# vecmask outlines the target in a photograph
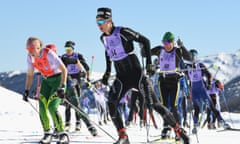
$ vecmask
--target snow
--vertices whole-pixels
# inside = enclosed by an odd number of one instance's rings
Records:
[[[0,112],[0,144],[14,144],[25,143],[39,140],[42,136],[42,130],[37,111],[37,105],[38,105],[36,101],[30,101],[32,105],[23,101],[21,95],[6,89],[0,86],[0,96],[1,100],[0,103],[1,107]],[[219,132],[215,132],[218,130],[209,130],[206,128],[199,130],[198,136],[199,144],[234,144],[238,143],[240,139],[239,137],[240,132],[229,131]],[[71,144],[81,143],[84,144],[108,143],[112,143],[115,141],[98,127],[99,136],[93,138],[87,130],[84,124],[82,122],[82,130],[78,133],[70,133]],[[143,143],[147,142],[147,133],[145,127],[141,129],[138,125],[132,125],[127,131],[131,143]],[[233,126],[231,127],[240,128],[240,114],[236,114],[224,112],[223,117]],[[108,122],[108,124],[101,126],[101,128],[116,139],[117,139],[117,134],[112,122]],[[150,127],[149,140],[152,140],[158,138],[157,136],[161,134],[161,129],[156,129],[151,125]],[[160,116],[155,113],[155,117],[158,121],[158,127],[161,128],[162,120]],[[191,144],[197,144],[196,135],[191,135]],[[91,113],[90,117],[92,121],[97,121],[97,116]],[[60,112],[64,115],[64,108],[60,105]],[[74,116],[72,119],[73,127],[74,125]],[[188,129],[185,130],[189,133]],[[218,128],[219,131],[222,128]]]

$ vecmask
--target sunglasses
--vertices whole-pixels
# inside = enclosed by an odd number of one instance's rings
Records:
[[[65,50],[73,50],[73,48],[71,47],[65,47]]]
[[[98,20],[96,21],[98,25],[102,25],[106,23],[107,20],[103,19]]]
[[[164,45],[168,45],[172,43],[171,42],[165,41],[163,43]]]
[[[198,55],[198,53],[194,52],[190,53],[193,55],[191,56],[197,57]]]

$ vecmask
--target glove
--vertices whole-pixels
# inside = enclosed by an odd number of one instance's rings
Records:
[[[179,38],[177,41],[177,45],[180,47],[183,47],[183,43]]]
[[[87,78],[87,82],[90,82],[90,78]]]
[[[110,72],[105,72],[105,73],[102,78],[102,82],[104,85],[108,85],[108,80],[110,76]]]
[[[92,85],[90,81],[88,81],[84,84],[86,84],[86,87],[91,88],[91,84]]]
[[[29,90],[25,90],[23,94],[23,99],[24,101],[28,102]]]
[[[212,88],[211,84],[210,86],[209,84],[207,87],[207,90],[211,90]]]
[[[65,87],[67,87],[63,84],[61,84],[61,86],[57,89],[57,93],[56,91],[58,97],[62,99],[66,98],[65,97]]]
[[[153,76],[155,72],[155,67],[153,65],[149,64],[148,63],[146,67],[147,75],[149,75],[151,78],[152,74]]]

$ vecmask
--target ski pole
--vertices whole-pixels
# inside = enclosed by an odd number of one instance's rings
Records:
[[[93,68],[94,56],[92,56],[91,59],[92,59],[91,63],[90,76],[92,75]]]
[[[226,98],[224,94],[224,90],[223,88],[222,94],[223,100],[226,108],[229,114],[230,122],[231,120],[232,126],[234,124],[232,118],[231,117],[230,110],[227,103]]]
[[[83,116],[88,117],[85,113],[84,113],[77,107],[70,102],[65,98],[64,97],[63,102],[66,102],[68,104],[74,109],[78,112],[82,114]],[[117,140],[112,136],[112,135],[102,128],[96,123],[90,119],[89,120],[89,121],[99,128],[101,130],[111,138],[115,141]]]
[[[32,107],[35,112],[39,114],[39,110],[38,112],[37,107],[36,109],[30,101],[28,101],[29,105]]]

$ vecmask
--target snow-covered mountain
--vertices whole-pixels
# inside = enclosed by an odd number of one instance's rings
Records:
[[[234,53],[220,53],[216,55],[208,56],[199,58],[199,60],[203,62],[207,66],[214,77],[225,83],[229,82],[229,81],[238,76],[240,76],[240,50],[238,50]]]

